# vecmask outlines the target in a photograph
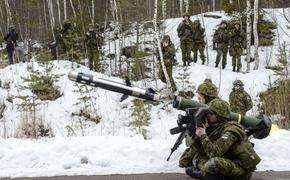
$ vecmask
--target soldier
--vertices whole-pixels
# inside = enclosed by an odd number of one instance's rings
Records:
[[[250,95],[244,90],[243,86],[244,86],[241,80],[235,80],[233,84],[234,85],[234,89],[233,87],[232,91],[229,96],[229,100],[231,109],[233,112],[238,113],[242,115],[246,115],[246,112],[251,109],[253,105]]]
[[[4,39],[6,42],[6,50],[8,54],[9,64],[14,64],[13,56],[14,54],[15,47],[17,47],[18,34],[15,30],[15,28],[16,27],[13,26],[9,27],[9,31],[4,38]]]
[[[88,51],[89,66],[90,70],[100,71],[100,58],[99,60],[103,38],[97,33],[95,28],[94,25],[90,24],[89,26],[89,30],[86,34],[85,40]]]
[[[63,27],[61,31],[60,37],[58,40],[60,44],[60,50],[59,54],[63,57],[61,58],[67,58],[72,61],[74,53],[74,48],[73,50],[75,38],[75,33],[71,24],[70,21],[66,20],[63,25]]]
[[[203,178],[206,180],[223,180],[227,179],[244,180],[249,180],[256,168],[256,166],[261,160],[254,150],[252,145],[248,139],[243,128],[237,122],[229,121],[230,113],[230,107],[224,100],[216,99],[211,101],[208,105],[209,112],[206,113],[204,119],[206,119],[206,126],[202,127],[196,127],[195,136],[197,143],[192,144],[191,148],[197,149],[194,155],[195,162],[192,167],[186,167],[186,173],[193,178]]]
[[[175,51],[174,45],[171,41],[170,37],[167,35],[165,35],[162,40],[161,45],[162,52],[165,66],[166,66],[166,70],[169,77],[173,92],[174,91],[176,91],[176,86],[174,80],[172,76],[172,71],[174,63]],[[165,75],[164,75],[162,67],[160,61],[159,72],[160,78],[162,82],[166,83]],[[161,59],[159,58],[158,58],[159,60]],[[157,54],[159,54],[158,52]]]
[[[217,54],[216,58],[215,67],[218,67],[219,64],[221,59],[221,55],[223,57],[222,64],[222,68],[223,70],[226,66],[227,62],[227,57],[228,45],[229,37],[228,33],[227,22],[224,20],[223,20],[220,25],[220,26],[215,32],[213,38],[213,49],[216,50],[217,50]]]
[[[193,37],[192,24],[193,24],[191,20],[190,21],[190,17],[188,14],[184,14],[186,15],[183,15],[183,20],[179,25],[177,29],[178,35],[178,36],[180,39],[180,45],[182,53],[183,66],[190,65],[191,60],[192,42]]]
[[[237,70],[237,72],[239,72],[241,67],[241,57],[243,50],[243,35],[240,26],[239,22],[235,22],[234,25],[234,27],[229,33],[230,38],[229,43],[229,53],[232,57],[232,63],[234,73]],[[237,69],[236,68],[237,66]]]
[[[203,83],[199,85],[199,86],[197,90],[199,102],[203,104],[207,104],[211,102],[212,100],[217,99],[218,99],[218,93],[217,88],[212,82],[210,79],[205,79]],[[193,166],[193,161],[195,153],[196,155],[197,149],[193,147],[195,146],[191,146],[185,150],[179,160],[179,166],[182,167],[189,167]],[[187,136],[186,141],[191,143],[193,144],[197,143],[195,138],[193,139],[190,138],[192,137],[188,137]]]
[[[197,60],[197,51],[199,51],[201,60],[202,60],[202,64],[206,63],[205,62],[205,54],[204,56],[205,43],[204,39],[205,29],[201,27],[200,21],[199,20],[195,20],[193,24],[193,46],[194,58],[193,60],[196,64]]]

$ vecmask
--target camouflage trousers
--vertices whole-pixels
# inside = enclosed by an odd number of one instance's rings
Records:
[[[188,40],[184,40],[180,42],[180,47],[182,52],[182,56],[183,66],[190,65],[188,64],[192,61],[191,58],[192,45],[193,47],[192,42],[193,41]]]
[[[220,62],[222,56],[222,67],[225,68],[227,63],[227,51],[229,50],[225,49],[222,49],[218,48],[217,51],[216,62],[215,62],[217,66]]]
[[[242,49],[240,48],[233,48],[229,50],[229,52],[232,57],[232,66],[234,67],[238,67],[236,68],[240,69],[242,65],[241,66],[241,61]]]
[[[252,175],[252,171],[247,171],[233,161],[225,158],[219,157],[210,158],[210,159],[207,157],[199,157],[197,161],[197,168],[199,168],[204,175],[207,173],[216,174],[220,174],[233,180],[248,180],[250,179]]]
[[[197,60],[197,55],[199,50],[200,56],[200,57],[202,61],[203,65],[205,62],[205,56],[204,52],[205,46],[204,42],[200,42],[200,43],[195,42],[193,45],[193,51],[194,55],[193,60],[196,64]]]
[[[165,59],[164,61],[166,68],[167,73],[169,77],[173,92],[174,91],[178,90],[176,88],[176,86],[174,80],[172,76],[173,64],[173,60],[171,59]],[[164,74],[163,71],[161,64],[160,65],[159,72],[159,76],[162,82],[166,83],[166,79]]]
[[[91,50],[91,52],[89,49],[88,56],[89,62],[89,66],[90,70],[99,71],[100,71],[99,55],[99,52],[95,50]]]

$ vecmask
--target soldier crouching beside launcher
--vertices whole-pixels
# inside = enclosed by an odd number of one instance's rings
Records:
[[[207,180],[216,179],[214,180],[246,179],[250,178],[260,160],[259,156],[255,152],[251,144],[248,139],[249,136],[259,139],[263,139],[269,135],[271,128],[271,121],[266,115],[260,115],[256,117],[243,116],[239,114],[231,112],[228,103],[220,99],[214,98],[207,104],[202,104],[196,101],[183,98],[178,96],[174,98],[173,107],[186,112],[186,115],[179,115],[177,122],[178,126],[170,130],[170,134],[180,134],[174,145],[171,149],[171,153],[167,160],[168,161],[172,153],[177,149],[184,139],[186,139],[187,146],[194,147],[197,151],[191,159],[191,164],[184,166],[188,175],[195,178],[202,178]],[[74,71],[68,74],[70,80],[95,87],[99,87],[107,90],[124,94],[120,100],[126,99],[129,95],[143,99],[153,101],[159,101],[160,96],[151,89],[146,90],[130,86],[132,85],[127,78],[125,84],[99,78],[94,76]],[[193,145],[193,139],[198,139],[198,146]]]

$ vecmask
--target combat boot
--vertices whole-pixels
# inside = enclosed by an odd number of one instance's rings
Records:
[[[231,71],[235,72],[236,69],[234,65],[233,67],[233,70]]]
[[[240,72],[240,68],[237,68],[237,72]]]
[[[200,170],[199,170],[194,166],[190,167],[187,167],[185,171],[187,175],[193,178],[202,179],[203,179],[203,176]]]
[[[217,62],[215,65],[216,69],[218,66]]]
[[[183,61],[183,66],[186,66],[186,61]]]
[[[205,63],[205,61],[202,61],[202,65],[206,64]]]
[[[225,69],[226,66],[224,65],[223,64],[222,69]]]

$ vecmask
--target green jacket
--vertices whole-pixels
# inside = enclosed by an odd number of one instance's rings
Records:
[[[88,50],[100,50],[103,42],[103,40],[102,36],[101,36],[98,34],[94,32],[87,32],[85,38],[85,40]]]
[[[193,28],[192,30],[193,25],[192,21],[188,20],[190,21],[187,22],[183,20],[179,25],[177,29],[178,35],[178,36],[180,39],[180,41],[184,41],[189,40],[187,41],[192,41],[193,37]]]
[[[205,29],[199,26],[197,27],[198,26],[194,26],[193,29],[193,39],[194,43],[205,43],[204,39],[205,33]]]
[[[244,41],[243,37],[243,33],[239,30],[235,29],[232,29],[229,33],[230,38],[229,40],[229,44],[230,48],[236,49],[239,48],[243,48]]]
[[[253,106],[253,104],[250,95],[242,88],[238,90],[235,90],[233,87],[232,91],[229,96],[229,101],[232,113],[233,112],[238,113],[242,115],[245,115],[247,111],[251,109]]]
[[[201,143],[205,153],[207,157],[211,158],[216,157],[220,157],[231,160],[236,163],[244,169],[250,171],[254,171],[257,165],[261,160],[254,150],[252,145],[247,138],[245,132],[241,126],[237,122],[229,121],[224,121],[224,122],[217,124],[214,126],[210,126],[206,129],[207,135],[201,136]]]
[[[221,44],[225,44],[228,45],[229,41],[229,33],[227,28],[225,28],[219,27],[215,32],[213,38],[213,43]]]

